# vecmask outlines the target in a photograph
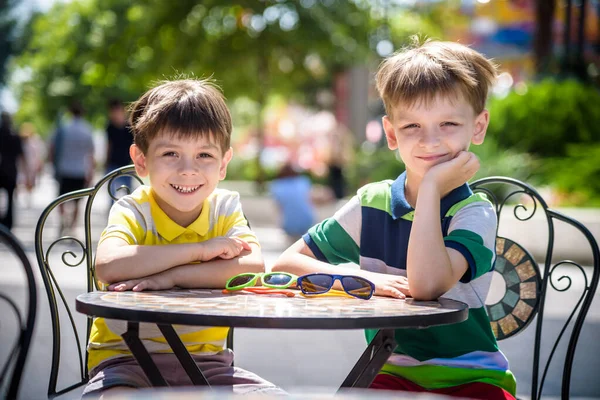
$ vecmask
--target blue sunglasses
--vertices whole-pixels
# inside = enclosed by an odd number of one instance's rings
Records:
[[[297,285],[304,295],[314,295],[326,293],[331,290],[336,280],[339,280],[344,291],[351,296],[361,299],[367,300],[371,298],[375,290],[375,285],[371,282],[363,277],[348,275],[336,275],[321,273],[314,273],[297,277]]]

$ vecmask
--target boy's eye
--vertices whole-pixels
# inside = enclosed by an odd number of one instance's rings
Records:
[[[212,156],[211,154],[207,153],[201,153],[197,156],[200,158],[211,158]]]
[[[454,122],[444,122],[443,121],[442,126],[459,126],[459,124]]]
[[[402,129],[409,129],[416,128],[419,126],[416,124],[409,124],[404,126],[403,125]]]
[[[163,152],[163,156],[172,157],[172,156],[176,156],[177,154],[175,152],[169,151],[164,153]]]

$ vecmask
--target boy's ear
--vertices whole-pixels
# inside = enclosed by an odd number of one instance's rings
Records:
[[[478,145],[483,144],[489,123],[489,111],[484,109],[480,114],[476,117],[474,127],[474,132],[471,141],[473,144]]]
[[[233,152],[232,148],[230,147],[225,153],[221,162],[221,164],[219,172],[219,179],[221,180],[225,179],[227,171],[227,167],[232,158]]]
[[[395,131],[393,125],[393,124],[389,117],[387,115],[382,118],[382,120],[383,128],[385,133],[388,145],[389,150],[394,150],[398,148],[397,140]]]
[[[132,144],[129,150],[130,156],[134,164],[137,175],[143,178],[148,175],[148,171],[146,162],[146,158],[144,154],[140,148],[136,144]]]

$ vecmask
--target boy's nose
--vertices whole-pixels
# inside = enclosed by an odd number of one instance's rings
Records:
[[[420,145],[424,147],[435,147],[439,146],[440,142],[440,137],[438,133],[434,130],[428,130],[421,136]]]
[[[198,173],[198,169],[196,163],[192,160],[185,158],[183,158],[180,163],[179,168],[179,172],[184,175],[194,175]]]

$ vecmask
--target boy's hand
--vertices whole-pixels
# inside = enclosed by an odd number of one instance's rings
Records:
[[[404,299],[411,296],[407,278],[403,276],[389,275],[383,274],[379,274],[375,278],[371,276],[369,278],[375,285],[375,295]]]
[[[250,245],[245,241],[239,238],[233,237],[217,237],[201,243],[200,257],[198,259],[201,261],[208,261],[216,258],[227,259],[231,259],[236,257],[244,250],[251,250]]]
[[[472,178],[479,169],[480,165],[479,160],[475,154],[467,151],[461,151],[453,159],[434,166],[424,176],[423,182],[427,181],[435,184],[441,196],[462,185]]]
[[[134,279],[116,283],[109,285],[108,290],[111,291],[118,291],[118,292],[130,290],[134,291],[153,290],[163,290],[172,289],[175,285],[168,273],[160,273],[147,277],[138,279]]]

